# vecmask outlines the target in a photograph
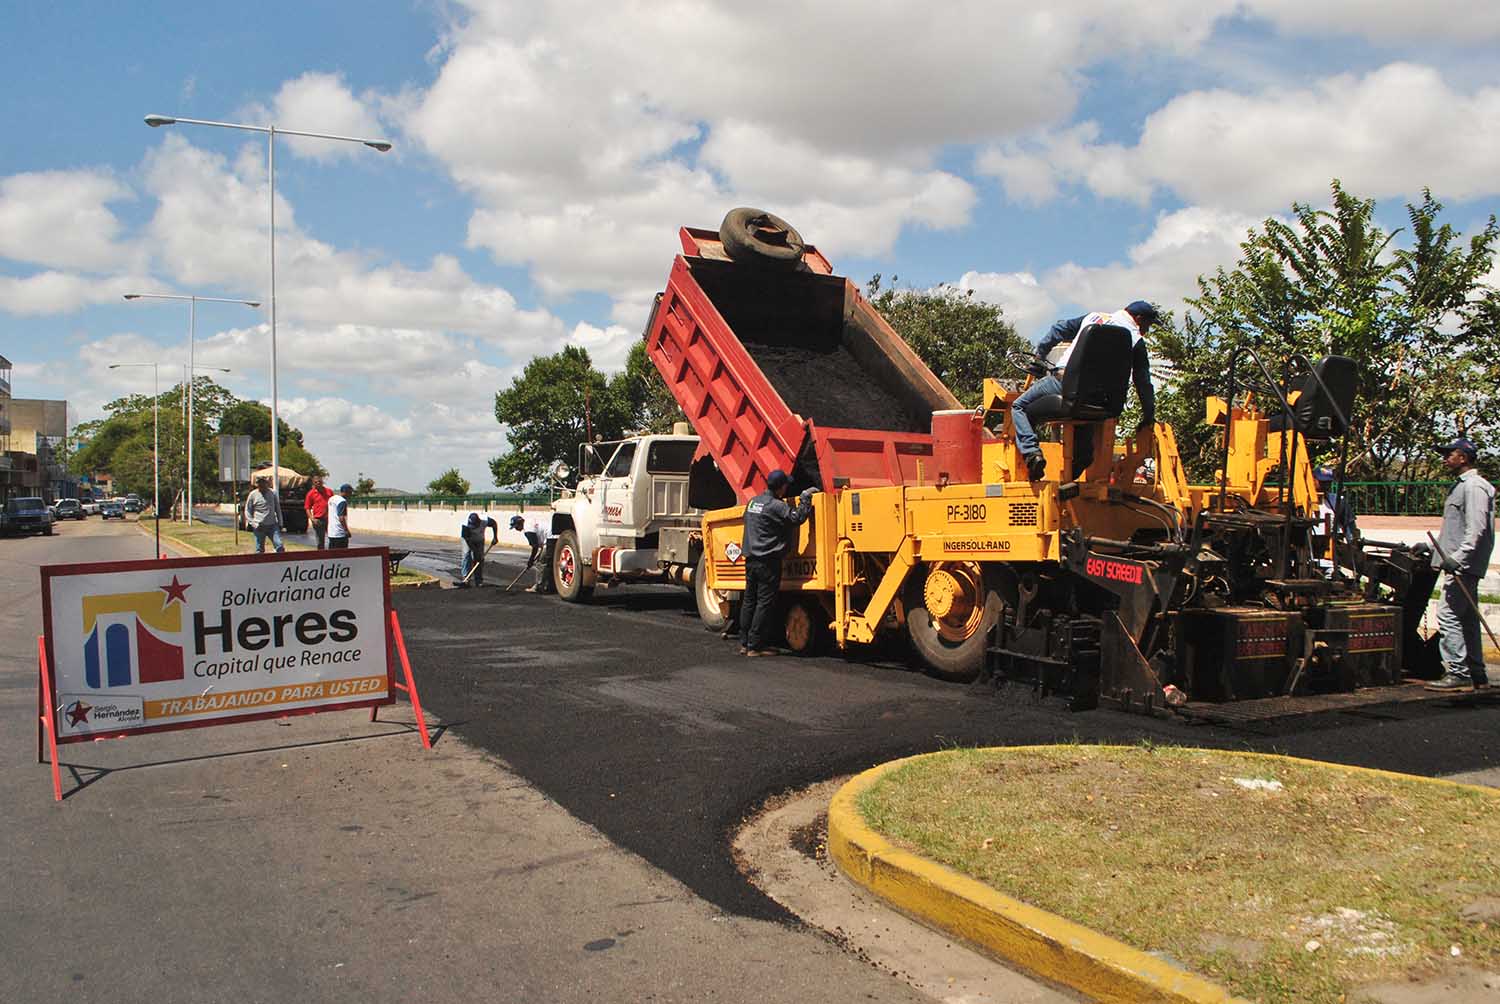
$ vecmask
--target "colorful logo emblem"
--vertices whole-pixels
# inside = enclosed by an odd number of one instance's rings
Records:
[[[184,677],[183,646],[168,639],[181,634],[185,592],[191,585],[179,582],[174,573],[171,583],[157,587],[165,596],[156,591],[95,595],[82,597],[85,684],[92,690],[178,680]]]

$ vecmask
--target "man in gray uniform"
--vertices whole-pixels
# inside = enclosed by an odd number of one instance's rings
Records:
[[[776,604],[782,572],[782,560],[789,541],[790,529],[806,521],[812,514],[810,499],[817,489],[810,487],[802,491],[795,509],[783,501],[791,480],[785,472],[774,469],[766,478],[767,490],[747,503],[744,519],[745,588],[740,612],[741,640],[740,655],[761,656],[774,654],[765,645],[767,621]]]
[[[1487,571],[1494,544],[1494,487],[1476,470],[1477,449],[1472,441],[1463,437],[1437,448],[1444,456],[1444,467],[1458,478],[1445,503],[1442,526],[1432,564],[1443,572],[1438,614],[1439,652],[1445,675],[1426,686],[1428,690],[1462,692],[1489,687],[1483,656],[1479,611],[1476,606],[1480,581]]]

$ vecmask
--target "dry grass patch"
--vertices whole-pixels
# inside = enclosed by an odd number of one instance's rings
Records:
[[[239,531],[237,546],[234,528],[214,526],[196,522],[190,525],[182,523],[162,523],[161,538],[183,544],[213,556],[254,553],[254,535],[247,531]],[[392,585],[432,581],[433,577],[418,571],[403,569],[389,578]],[[284,534],[283,539],[287,551],[303,551],[314,550],[310,546],[287,539]],[[155,533],[149,521],[142,521],[141,528],[149,533]]]
[[[1245,997],[1278,1004],[1340,1004],[1360,1000],[1359,987],[1383,980],[1430,977],[1456,966],[1500,968],[1500,924],[1474,907],[1500,895],[1500,798],[1483,791],[1219,752],[1173,747],[1077,747],[957,751],[913,762],[887,775],[858,799],[867,824],[908,849],[979,879],[1007,895],[1071,919],[1142,950],[1159,953]]]

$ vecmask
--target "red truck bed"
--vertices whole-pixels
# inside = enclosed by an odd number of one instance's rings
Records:
[[[829,262],[811,246],[796,271],[730,261],[715,232],[684,227],[680,233],[684,253],[677,257],[646,332],[648,353],[740,502],[762,491],[766,474],[778,468],[791,473],[795,487],[871,487],[933,480],[931,412],[961,407],[956,399],[845,277],[834,276]]]

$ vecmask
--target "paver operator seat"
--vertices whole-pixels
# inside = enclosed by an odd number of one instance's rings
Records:
[[[1027,414],[1033,423],[1068,421],[1093,423],[1118,418],[1123,411],[1132,371],[1132,336],[1125,327],[1109,324],[1093,324],[1082,329],[1077,335],[1061,380],[1061,394],[1041,396],[1028,407]],[[1074,427],[1074,452],[1071,475],[1074,479],[1091,464],[1094,454],[1095,429]]]
[[[1338,438],[1346,432],[1346,425],[1340,422],[1340,414],[1346,424],[1351,414],[1357,389],[1358,365],[1352,358],[1340,355],[1329,355],[1319,360],[1312,369],[1318,378],[1309,373],[1300,384],[1300,392],[1291,410],[1296,429],[1307,441],[1324,441]],[[1282,413],[1270,417],[1268,429],[1272,432],[1284,432],[1288,424],[1288,414]],[[1323,391],[1323,386],[1327,387],[1333,401]]]

